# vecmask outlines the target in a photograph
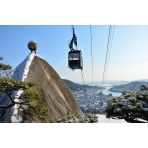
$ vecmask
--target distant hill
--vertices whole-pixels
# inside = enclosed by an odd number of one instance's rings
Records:
[[[83,85],[76,83],[75,83],[71,81],[66,79],[62,79],[67,86],[67,87],[73,91],[77,91],[82,90],[93,88],[99,89],[101,87],[97,86]]]
[[[139,90],[142,85],[146,85],[144,86],[148,87],[148,82],[144,81],[136,81],[126,84],[122,85],[114,86],[110,89],[109,90],[109,91],[114,92],[130,91],[132,91]]]

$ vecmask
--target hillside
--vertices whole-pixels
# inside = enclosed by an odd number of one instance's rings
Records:
[[[63,79],[64,83],[68,86],[67,87],[73,91],[77,91],[82,90],[93,88],[99,89],[99,86],[93,86],[87,85],[83,85],[76,83],[73,82],[69,80],[65,79]]]
[[[109,90],[109,91],[114,92],[131,91],[134,91],[139,90],[142,85],[146,85],[144,86],[148,87],[148,82],[142,81],[135,81],[127,84],[114,86],[110,89]]]
[[[83,115],[72,93],[71,92],[62,80],[58,74],[52,67],[49,63],[47,63],[44,59],[33,53],[31,53],[15,70],[13,76],[14,79],[27,82],[32,82],[35,84],[31,89],[30,87],[29,91],[39,92],[41,95],[41,101],[37,100],[33,102],[33,104],[38,105],[46,105],[49,109],[47,113],[48,117],[47,116],[48,120],[52,121],[60,118],[64,118],[68,116],[73,115],[78,117],[82,117]],[[15,106],[2,113],[3,114],[4,114],[2,118],[1,117],[0,122],[41,122],[37,117],[31,118],[29,116],[27,110],[29,109],[25,106],[22,106],[21,110],[23,110],[24,114],[24,118],[19,116],[19,119],[18,116],[20,109],[19,111],[19,106],[15,105]],[[6,104],[8,100],[4,95],[3,98],[1,102],[2,103]],[[23,92],[19,91],[14,93],[14,96],[18,96]]]

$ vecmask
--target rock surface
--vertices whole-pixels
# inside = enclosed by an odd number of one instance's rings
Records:
[[[80,109],[73,95],[57,73],[46,61],[36,56],[33,60],[27,77],[25,80],[26,81],[32,81],[36,84],[35,85],[33,89],[36,91],[41,91],[43,96],[43,100],[44,104],[48,105],[50,109],[49,110],[48,116],[51,121],[60,117],[66,117],[69,115],[74,115],[79,117],[83,116],[83,114]]]

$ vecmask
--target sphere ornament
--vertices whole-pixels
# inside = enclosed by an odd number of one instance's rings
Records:
[[[29,42],[28,43],[28,47],[30,51],[31,49],[31,53],[33,51],[36,51],[38,47],[37,43],[35,41],[31,41]]]

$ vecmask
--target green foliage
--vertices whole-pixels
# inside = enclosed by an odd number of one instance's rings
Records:
[[[0,63],[0,70],[7,70],[13,68],[9,65],[8,65]],[[0,56],[0,60],[3,60],[2,56],[1,58]]]
[[[29,110],[31,111],[32,116],[36,117],[43,122],[47,122],[48,120],[48,114],[49,108],[42,104],[38,104],[40,105],[33,106],[29,106]]]
[[[94,123],[98,122],[98,116],[95,114],[85,114],[85,120],[89,123]]]
[[[98,121],[98,116],[95,114],[85,114],[84,117],[80,118],[75,117],[77,116],[71,115],[69,116],[64,118],[60,118],[55,121],[53,121],[51,122],[58,123],[97,123]]]
[[[8,70],[12,68],[10,65],[7,65],[0,63],[0,70]]]
[[[42,94],[39,92],[37,92],[29,90],[30,91],[26,91],[27,96],[28,95],[30,102],[37,101],[38,100],[39,102],[42,98]]]
[[[108,119],[109,118],[115,118],[124,119],[128,122],[147,122],[148,120],[148,90],[142,91],[138,90],[140,91],[129,92],[125,92],[121,94],[123,95],[119,97],[116,97],[108,101],[108,104],[106,110]]]
[[[1,78],[0,81],[0,92],[9,92],[15,90],[20,90],[20,89],[24,90],[29,88],[33,86],[33,83],[23,82],[18,81],[13,79],[3,78]]]
[[[29,100],[28,99],[29,104],[28,107],[28,111],[30,115],[30,116],[32,119],[36,118],[40,120],[42,122],[48,122],[48,115],[49,107],[48,107],[42,103],[42,96],[41,92],[37,92],[30,90],[28,90],[23,94],[29,97],[28,98]]]
[[[5,65],[7,64],[0,63],[0,78],[7,77],[9,77],[11,72],[12,67],[9,65]],[[0,56],[0,60],[3,60],[2,56],[1,58]]]

